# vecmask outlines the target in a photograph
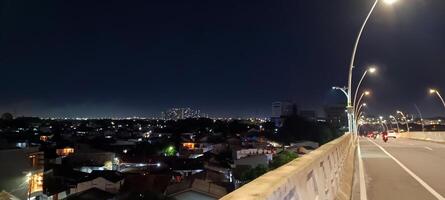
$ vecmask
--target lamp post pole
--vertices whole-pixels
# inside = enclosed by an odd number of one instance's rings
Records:
[[[352,103],[351,91],[352,89],[352,78],[354,65],[355,57],[360,39],[364,29],[369,19],[379,0],[376,0],[372,6],[361,27],[355,41],[353,49],[350,63],[349,67],[348,84],[348,101],[347,105],[348,117],[349,132],[353,131],[352,127],[354,123],[354,109]]]
[[[409,123],[407,118],[406,117],[403,113],[404,112],[399,111],[395,111],[398,113],[402,115],[402,116],[405,120],[407,128],[407,132],[411,131],[410,130],[409,127]]]
[[[438,90],[434,89],[430,89],[430,92],[431,94],[434,93],[438,96],[442,103],[445,108],[445,102]]]
[[[423,133],[425,130],[424,125],[424,121],[421,113],[420,110],[416,104],[414,104],[415,107],[419,115],[421,121],[422,131]]]
[[[393,116],[391,114],[389,117],[394,119],[396,122],[397,130],[399,134],[400,132],[400,130],[397,119]]]

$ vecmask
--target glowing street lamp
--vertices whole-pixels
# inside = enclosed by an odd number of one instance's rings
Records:
[[[422,112],[421,114],[420,110],[416,104],[414,104],[414,106],[416,109],[416,110],[418,113],[421,121],[422,131],[423,133],[425,131],[424,122],[422,115]]]
[[[397,119],[393,116],[391,115],[390,114],[389,118],[393,118],[395,120],[397,128],[397,131],[400,132],[400,130]]]
[[[364,103],[362,104],[361,104],[357,110],[355,112],[355,119],[354,123],[355,121],[355,126],[357,129],[358,132],[358,126],[359,118],[364,116],[361,114],[363,113],[362,110],[362,108],[368,106],[366,105],[368,104]]]
[[[410,131],[409,127],[409,123],[403,112],[399,111],[395,111],[399,114],[403,116],[401,117],[405,120],[407,128],[407,132],[408,132]]]
[[[362,108],[368,106],[366,105],[368,104],[364,103],[362,104],[361,104],[355,112],[355,113],[359,114]],[[357,117],[361,116],[359,115],[355,116]]]
[[[356,110],[356,106],[354,106],[360,103],[358,102],[356,102],[358,93],[359,90],[362,82],[366,76],[368,72],[372,74],[376,72],[376,67],[371,67],[367,69],[363,74],[357,86],[354,97],[353,102],[354,100],[353,105],[353,106]]]
[[[364,95],[369,95],[370,93],[369,91],[365,91],[362,95],[358,101],[357,100],[357,96],[362,82],[368,73],[368,72],[372,74],[376,72],[376,67],[370,67],[366,70],[365,70],[356,88],[356,89],[353,100],[352,108],[353,112],[352,115],[354,118],[358,117],[357,113],[358,108],[357,108],[360,103],[361,99],[363,96]],[[353,127],[357,127],[357,120],[354,119],[353,122]]]
[[[398,1],[396,0],[384,0],[384,4],[385,3],[389,5],[393,4]]]
[[[349,67],[348,84],[348,102],[347,106],[348,110],[349,126],[350,131],[352,131],[352,123],[354,120],[350,117],[353,116],[353,112],[354,108],[353,108],[351,96],[352,80],[353,70],[355,61],[355,57],[360,39],[364,29],[373,11],[377,4],[378,4],[379,0],[375,0],[375,1],[365,19],[358,33],[353,49],[350,63]],[[396,0],[385,0],[383,1],[387,4],[392,4],[396,2]]]
[[[383,116],[379,116],[380,122],[383,126],[384,124],[384,129],[385,127],[388,132],[389,129],[386,123],[386,120],[383,120]]]
[[[436,94],[438,96],[442,103],[445,108],[445,102],[441,95],[440,94],[437,89],[430,89],[429,92],[431,94]]]
[[[357,108],[358,109],[353,112],[355,112],[355,116],[354,116],[356,120],[357,122],[358,120],[358,119],[360,116],[362,112],[361,112],[363,107],[365,107],[369,105],[365,103],[363,103]]]
[[[346,87],[341,87],[333,86],[332,89],[334,90],[338,90],[342,91],[343,95],[344,93],[347,99],[348,98],[347,89]]]
[[[352,122],[353,129],[354,131],[358,131],[356,130],[357,126],[357,120],[354,118],[358,117],[357,112],[358,114],[358,108],[355,106],[353,106],[352,108],[353,110],[352,109],[353,124]],[[369,96],[371,93],[368,91],[364,91],[361,95],[358,101],[357,100],[357,104],[360,104],[362,99],[363,99],[364,96]]]
[[[367,90],[363,92],[362,93],[360,97],[357,102],[357,104],[360,104],[364,96],[368,96],[372,93],[371,92]],[[355,108],[354,112],[358,112],[358,110],[359,109]]]

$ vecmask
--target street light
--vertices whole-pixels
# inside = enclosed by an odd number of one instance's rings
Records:
[[[345,93],[346,98],[348,98],[347,89],[346,87],[340,88],[342,87],[333,86],[332,89],[335,90],[339,90],[343,92],[344,95]]]
[[[356,106],[355,105],[352,107],[352,111],[353,123],[352,121],[353,130],[356,131],[357,126],[356,121],[358,120],[354,119],[358,116],[357,114],[358,110]],[[362,99],[363,99],[364,96],[369,96],[371,93],[368,91],[364,91],[361,95],[359,99],[359,100],[355,103],[360,104]]]
[[[445,102],[441,95],[440,94],[437,89],[430,89],[429,92],[430,94],[434,94],[435,93],[440,99],[444,107],[445,107]]]
[[[395,3],[397,0],[384,0],[385,3],[390,5]]]
[[[418,113],[421,121],[422,131],[423,133],[425,131],[424,122],[422,115],[422,112],[421,114],[420,110],[416,104],[414,104],[414,106],[416,109],[416,110]]]
[[[369,67],[363,74],[356,88],[355,95],[354,93],[353,105],[354,109],[356,109],[356,105],[360,102],[356,102],[358,93],[359,90],[362,82],[366,76],[368,72],[372,74],[376,72],[377,69],[374,67]]]
[[[364,103],[362,104],[361,104],[355,112],[355,113],[359,114],[362,108],[368,106],[366,105],[368,104]],[[356,115],[356,118],[360,116],[361,115]]]
[[[376,72],[377,69],[374,67],[370,67],[366,70],[365,70],[356,88],[353,100],[353,103],[352,108],[353,112],[352,116],[355,117],[357,117],[357,113],[358,111],[357,107],[360,103],[361,98],[362,100],[363,95],[368,95],[370,94],[369,91],[365,91],[362,95],[358,101],[357,100],[357,96],[362,82],[368,73],[368,72],[372,74]],[[353,120],[353,126],[355,130],[357,126],[357,120]],[[356,129],[355,131],[357,131]]]
[[[352,122],[354,121],[351,117],[353,113],[351,94],[352,82],[352,77],[354,65],[355,57],[357,50],[358,45],[363,31],[366,25],[368,20],[377,4],[378,4],[379,0],[375,0],[375,1],[365,19],[358,33],[353,49],[350,63],[349,67],[348,82],[348,105],[347,103],[348,113],[349,130],[351,133],[352,129]],[[396,2],[396,0],[385,0],[383,1],[387,4],[392,4]]]
[[[365,103],[361,104],[357,110],[355,110],[354,117],[355,121],[354,119],[355,126],[353,127],[358,128],[358,125],[357,124],[359,120],[359,118],[362,114],[362,111],[361,111],[363,107],[366,107],[367,105],[368,104]]]
[[[400,130],[399,125],[397,120],[394,116],[390,115],[389,117],[394,119],[396,122],[397,130],[399,134],[400,132]]]
[[[388,132],[389,130],[389,129],[386,123],[386,120],[383,120],[383,116],[379,116],[380,122],[380,123],[384,125],[384,129],[385,127]]]
[[[361,103],[361,99],[362,100],[364,96],[368,96],[372,93],[371,92],[367,90],[363,92],[360,97],[356,103],[359,104]],[[356,111],[359,109],[355,108],[354,112],[358,112]]]
[[[395,111],[399,114],[402,115],[402,118],[405,119],[406,124],[407,128],[407,132],[408,132],[410,131],[409,127],[409,123],[403,112],[399,111]]]
[[[354,114],[355,114],[355,121],[354,119],[355,126],[353,127],[357,128],[356,132],[357,130],[358,132],[358,126],[358,124],[357,126],[360,117],[364,117],[363,116],[362,108],[368,106],[366,105],[368,104],[365,103],[361,104],[357,110],[356,110]]]

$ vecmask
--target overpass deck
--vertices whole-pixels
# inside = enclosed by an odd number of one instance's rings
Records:
[[[401,138],[391,139],[386,144],[380,139],[373,140],[366,138],[360,138],[360,144],[361,158],[363,162],[366,190],[368,200],[417,200],[444,199],[445,193],[445,144]]]

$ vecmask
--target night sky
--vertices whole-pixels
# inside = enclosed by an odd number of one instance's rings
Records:
[[[171,107],[192,107],[213,116],[245,117],[250,116],[270,116],[271,102],[283,100],[295,101],[301,109],[314,109],[320,116],[324,105],[339,103],[345,100],[342,94],[331,90],[333,85],[346,86],[349,60],[356,34],[373,1],[369,0],[291,0],[277,1],[265,0],[205,1],[201,0],[183,1],[113,1],[109,0],[43,1],[2,0],[0,4],[0,64],[1,74],[0,112],[12,112],[18,115],[28,115],[48,117],[94,117],[159,116],[160,112]],[[364,86],[373,90],[373,95],[369,102],[369,112],[375,114],[388,114],[398,109],[414,113],[416,103],[425,116],[445,115],[445,110],[438,99],[429,95],[427,89],[432,85],[445,93],[445,0],[400,0],[390,7],[382,3],[377,7],[366,28],[358,52],[355,73],[357,80],[367,65],[376,64],[379,68],[378,74],[368,78]]]

